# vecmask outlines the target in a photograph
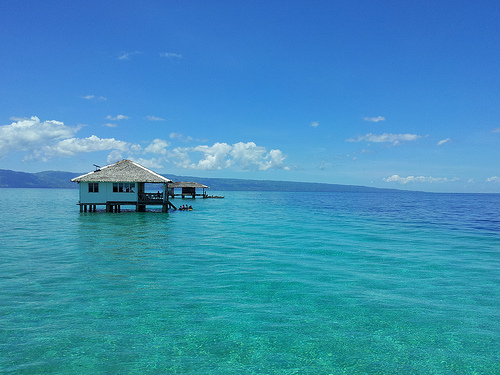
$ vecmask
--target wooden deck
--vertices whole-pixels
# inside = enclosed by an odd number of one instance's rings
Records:
[[[177,197],[186,198],[192,198],[199,197],[206,198],[209,196],[205,193],[202,194],[198,193],[194,194],[190,193],[178,193],[172,194],[173,193],[169,194],[169,197],[173,198]]]
[[[149,204],[155,204],[155,202],[163,203],[163,193],[159,192],[161,193],[146,193],[140,194],[139,199],[140,202],[152,202]]]
[[[169,208],[176,210],[178,209],[168,200],[164,201],[162,193],[144,193],[139,196],[138,201],[110,201],[99,203],[79,203],[80,208],[80,212],[95,212],[97,206],[106,206],[106,212],[121,212],[121,206],[136,206],[136,210],[139,212],[143,212],[146,210],[146,206],[156,205],[158,206],[162,206],[162,211],[167,212]]]

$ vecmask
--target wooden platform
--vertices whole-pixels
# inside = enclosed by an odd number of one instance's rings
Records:
[[[137,212],[145,212],[147,206],[162,206],[162,212],[167,212],[169,208],[176,210],[178,209],[169,201],[163,201],[163,199],[144,199],[135,202],[127,201],[109,201],[102,203],[79,203],[80,208],[80,212],[95,212],[98,205],[99,206],[105,206],[107,212],[121,212],[121,206],[135,206]]]

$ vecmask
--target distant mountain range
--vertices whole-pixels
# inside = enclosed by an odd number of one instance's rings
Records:
[[[230,179],[224,178],[207,178],[169,175],[164,176],[174,181],[194,181],[209,186],[212,190],[219,191],[275,191],[316,192],[402,192],[401,190],[376,188],[361,186],[318,183],[281,181],[261,180]],[[0,188],[77,188],[78,184],[70,181],[73,178],[83,174],[84,173],[78,173],[55,171],[47,171],[35,173],[18,172],[10,170],[6,170],[0,169]]]
[[[0,188],[76,188],[77,184],[70,181],[71,179],[80,175],[75,173],[55,171],[49,171],[34,173],[16,172],[16,171],[0,169]]]

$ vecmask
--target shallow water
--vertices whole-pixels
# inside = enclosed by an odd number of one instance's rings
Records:
[[[500,373],[500,195],[475,195],[406,193],[323,193],[223,192],[225,199],[174,200],[175,205],[193,204],[194,212],[163,212],[79,213],[77,190],[0,189],[0,369],[7,374],[89,374],[125,373],[262,374],[491,374]]]

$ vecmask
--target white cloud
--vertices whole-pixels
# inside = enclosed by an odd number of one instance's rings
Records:
[[[105,123],[101,125],[103,126],[113,128],[117,127],[117,124],[111,123]]]
[[[385,133],[381,135],[378,135],[370,133],[363,136],[359,136],[357,139],[351,138],[346,140],[346,142],[358,142],[363,141],[377,143],[384,143],[382,142],[392,143],[393,145],[397,145],[404,141],[414,141],[420,139],[422,136],[414,134],[397,134]]]
[[[500,128],[496,128],[492,130],[492,133],[500,133]]]
[[[265,156],[264,168],[258,168],[262,170],[273,169],[281,169],[290,170],[290,168],[286,166],[284,166],[284,161],[286,157],[282,152],[281,150],[277,150],[274,149],[270,150],[269,154]]]
[[[227,160],[225,159],[228,153],[232,147],[225,143],[221,143],[217,142],[213,146],[209,146],[201,145],[194,148],[193,147],[193,151],[200,152],[204,154],[197,164],[192,164],[193,169],[212,170],[218,170],[229,166],[232,164]]]
[[[258,146],[253,142],[245,143],[241,142],[231,145],[218,142],[211,146],[202,145],[191,148],[177,148],[170,152],[169,155],[176,165],[184,168],[204,170],[218,170],[233,166],[245,170],[290,169],[284,166],[285,157],[280,150],[271,150],[268,152],[264,147]],[[202,155],[197,162],[191,162],[191,155],[201,153]]]
[[[61,156],[65,157],[70,156],[80,153],[85,153],[108,150],[128,151],[131,148],[129,143],[111,138],[100,138],[94,135],[86,138],[70,138],[62,140],[51,146],[47,146],[42,149],[44,155],[51,156],[49,157]]]
[[[142,53],[139,51],[133,51],[135,52],[130,52],[124,53],[117,58],[120,60],[129,60],[131,56],[136,55]]]
[[[87,100],[91,100],[95,99],[103,101],[105,101],[108,99],[105,97],[101,96],[97,97],[94,95],[84,95],[86,96],[82,96],[80,97]]]
[[[310,126],[315,128],[319,126],[319,123],[315,121],[314,121],[312,122],[311,122]]]
[[[107,159],[107,164],[111,164],[121,160],[124,159],[122,155],[122,151],[120,150],[112,150],[108,156]]]
[[[266,148],[257,146],[254,142],[243,143],[242,141],[238,143],[234,144],[229,154],[232,156],[232,163],[238,163],[241,168],[245,170],[249,169],[253,169],[260,164],[264,154],[266,153]]]
[[[182,55],[181,54],[171,53],[166,52],[164,53],[160,53],[160,56],[165,58],[172,59],[181,59],[182,57]]]
[[[240,142],[235,144],[234,144],[230,154],[232,158],[231,164],[237,164],[241,169],[248,170],[252,169],[265,170],[272,168],[277,169],[283,168],[283,162],[285,158],[280,150],[272,150],[266,154],[266,150],[264,147],[258,146],[253,142],[244,143]]]
[[[41,122],[36,116],[29,119],[23,119],[8,125],[0,126],[0,158],[5,156],[9,153],[23,151],[27,154],[23,160],[46,160],[57,157],[72,157],[79,154],[96,152],[109,151],[108,158],[108,164],[126,157],[130,159],[133,154],[154,154],[160,156],[149,159],[135,159],[145,166],[158,168],[162,167],[162,162],[172,162],[176,165],[183,168],[205,170],[215,170],[232,167],[247,170],[290,169],[283,164],[286,157],[280,150],[273,149],[268,152],[265,147],[258,146],[253,142],[239,142],[232,145],[217,142],[210,146],[204,145],[168,150],[169,142],[160,138],[155,139],[145,148],[135,143],[131,143],[113,138],[101,138],[95,135],[84,138],[78,138],[74,135],[84,126],[70,127],[59,121],[49,121]],[[173,132],[170,137],[182,140],[186,139],[181,135]]]
[[[157,158],[148,159],[138,158],[128,158],[131,160],[147,168],[153,169],[158,168],[156,169],[163,168],[162,161],[161,159]],[[121,160],[122,159],[118,159],[117,161]]]
[[[146,116],[146,118],[150,121],[165,121],[165,119],[155,116]]]
[[[121,152],[139,152],[143,149],[138,145],[132,144],[112,138],[100,138],[94,135],[87,138],[77,138],[73,136],[80,130],[81,126],[75,127],[69,127],[58,121],[49,121],[41,122],[38,117],[31,117],[31,119],[15,122],[10,125],[0,126],[0,158],[11,152],[20,151],[27,152],[23,160],[40,160],[44,161],[54,157],[68,157],[73,156],[79,153],[85,153],[108,150],[117,150]]]
[[[437,178],[433,177],[419,176],[415,177],[415,176],[402,177],[398,175],[394,175],[387,178],[383,178],[384,181],[389,182],[396,182],[402,184],[412,183],[416,182],[437,183],[450,182],[454,182],[459,180],[460,179],[455,177],[453,178],[440,178],[442,177]]]
[[[500,182],[500,177],[496,176],[492,176],[494,177],[487,178],[487,180],[485,181],[490,182]]]
[[[450,138],[446,138],[446,139],[441,140],[436,144],[439,146],[440,146],[446,143],[451,141],[451,139]]]
[[[193,138],[189,136],[185,137],[181,134],[179,133],[170,133],[169,137],[172,139],[177,139],[183,142],[189,142],[193,140]]]
[[[129,144],[130,146],[130,151],[134,153],[139,153],[143,152],[143,148],[138,144]]]
[[[385,121],[386,119],[387,118],[380,116],[376,116],[378,117],[364,117],[363,119],[364,121],[375,122],[375,123],[381,121]]]
[[[38,117],[33,116],[29,119],[25,119],[15,122],[10,125],[0,126],[0,158],[13,151],[25,151],[29,153],[38,153],[43,146],[53,143],[61,139],[72,137],[81,127],[69,127],[58,121],[48,121],[40,122]]]
[[[190,149],[178,147],[168,152],[169,161],[170,160],[172,160],[175,165],[181,168],[190,168],[190,162],[191,164],[190,158],[188,153]]]
[[[166,147],[170,146],[170,143],[164,140],[160,139],[155,139],[151,144],[147,146],[144,150],[145,153],[150,153],[166,155],[167,153]]]
[[[175,133],[174,132],[170,133],[169,137],[172,139],[177,138],[181,138],[182,136],[183,135],[179,133]]]
[[[124,115],[118,115],[114,117],[110,115],[109,115],[105,117],[107,118],[105,119],[113,120],[111,121],[116,121],[125,119],[129,119],[129,117]]]

